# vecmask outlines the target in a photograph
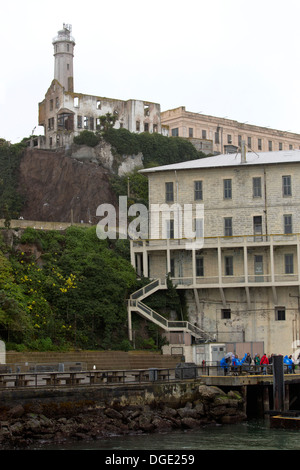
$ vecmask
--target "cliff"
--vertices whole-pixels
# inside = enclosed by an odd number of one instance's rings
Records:
[[[35,149],[27,149],[22,158],[19,170],[19,190],[25,197],[25,205],[21,214],[24,219],[31,220],[66,222],[71,221],[71,212],[73,217],[73,223],[82,222],[86,223],[90,221],[95,224],[96,220],[96,208],[103,203],[110,203],[117,207],[117,199],[111,188],[109,179],[112,172],[95,162],[78,160],[59,152]]]

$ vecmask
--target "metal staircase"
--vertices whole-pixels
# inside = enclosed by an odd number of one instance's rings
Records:
[[[166,283],[162,283],[158,278],[131,295],[128,301],[128,309],[129,339],[132,340],[131,317],[131,312],[136,312],[146,319],[154,323],[166,331],[171,332],[185,332],[189,333],[197,339],[204,341],[215,341],[209,334],[187,321],[178,321],[168,320],[158,313],[143,303],[141,300],[161,289],[167,289]]]

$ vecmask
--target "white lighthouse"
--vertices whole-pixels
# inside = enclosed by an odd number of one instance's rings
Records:
[[[54,53],[54,78],[64,87],[65,91],[74,91],[73,68],[73,62],[75,42],[74,38],[71,36],[72,28],[71,24],[63,24],[63,29],[58,32],[57,36],[53,39]]]

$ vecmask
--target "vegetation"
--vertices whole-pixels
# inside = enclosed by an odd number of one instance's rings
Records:
[[[63,234],[55,231],[47,232],[28,229],[23,233],[18,249],[9,251],[2,242],[0,254],[0,338],[16,349],[25,348],[34,349],[49,348],[67,348],[71,347],[112,349],[117,347],[128,337],[126,301],[130,292],[136,286],[136,275],[127,257],[129,252],[122,246],[123,240],[116,240],[113,246],[107,241],[97,239],[95,228],[81,228],[71,227]],[[28,247],[34,247],[42,255],[38,258],[32,255]]]
[[[128,340],[127,311],[127,300],[132,292],[149,282],[149,279],[137,280],[135,272],[129,261],[129,249],[127,240],[98,240],[95,227],[85,228],[72,226],[64,233],[53,231],[48,232],[26,229],[15,247],[10,250],[2,241],[0,245],[0,338],[6,342],[7,349],[24,350],[64,350],[72,348],[93,349],[128,349],[132,347]],[[133,329],[138,332],[135,336],[135,346],[139,348],[154,348],[162,344],[161,334],[156,326],[147,323],[140,317],[134,316]],[[181,299],[171,284],[169,293],[162,303],[159,295],[148,304],[166,316],[169,308],[178,311]]]

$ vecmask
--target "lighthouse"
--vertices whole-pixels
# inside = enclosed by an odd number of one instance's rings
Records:
[[[73,62],[75,42],[74,38],[71,36],[72,28],[71,24],[63,24],[63,29],[57,32],[57,36],[53,39],[54,53],[54,78],[64,87],[65,91],[74,92],[73,66]]]

